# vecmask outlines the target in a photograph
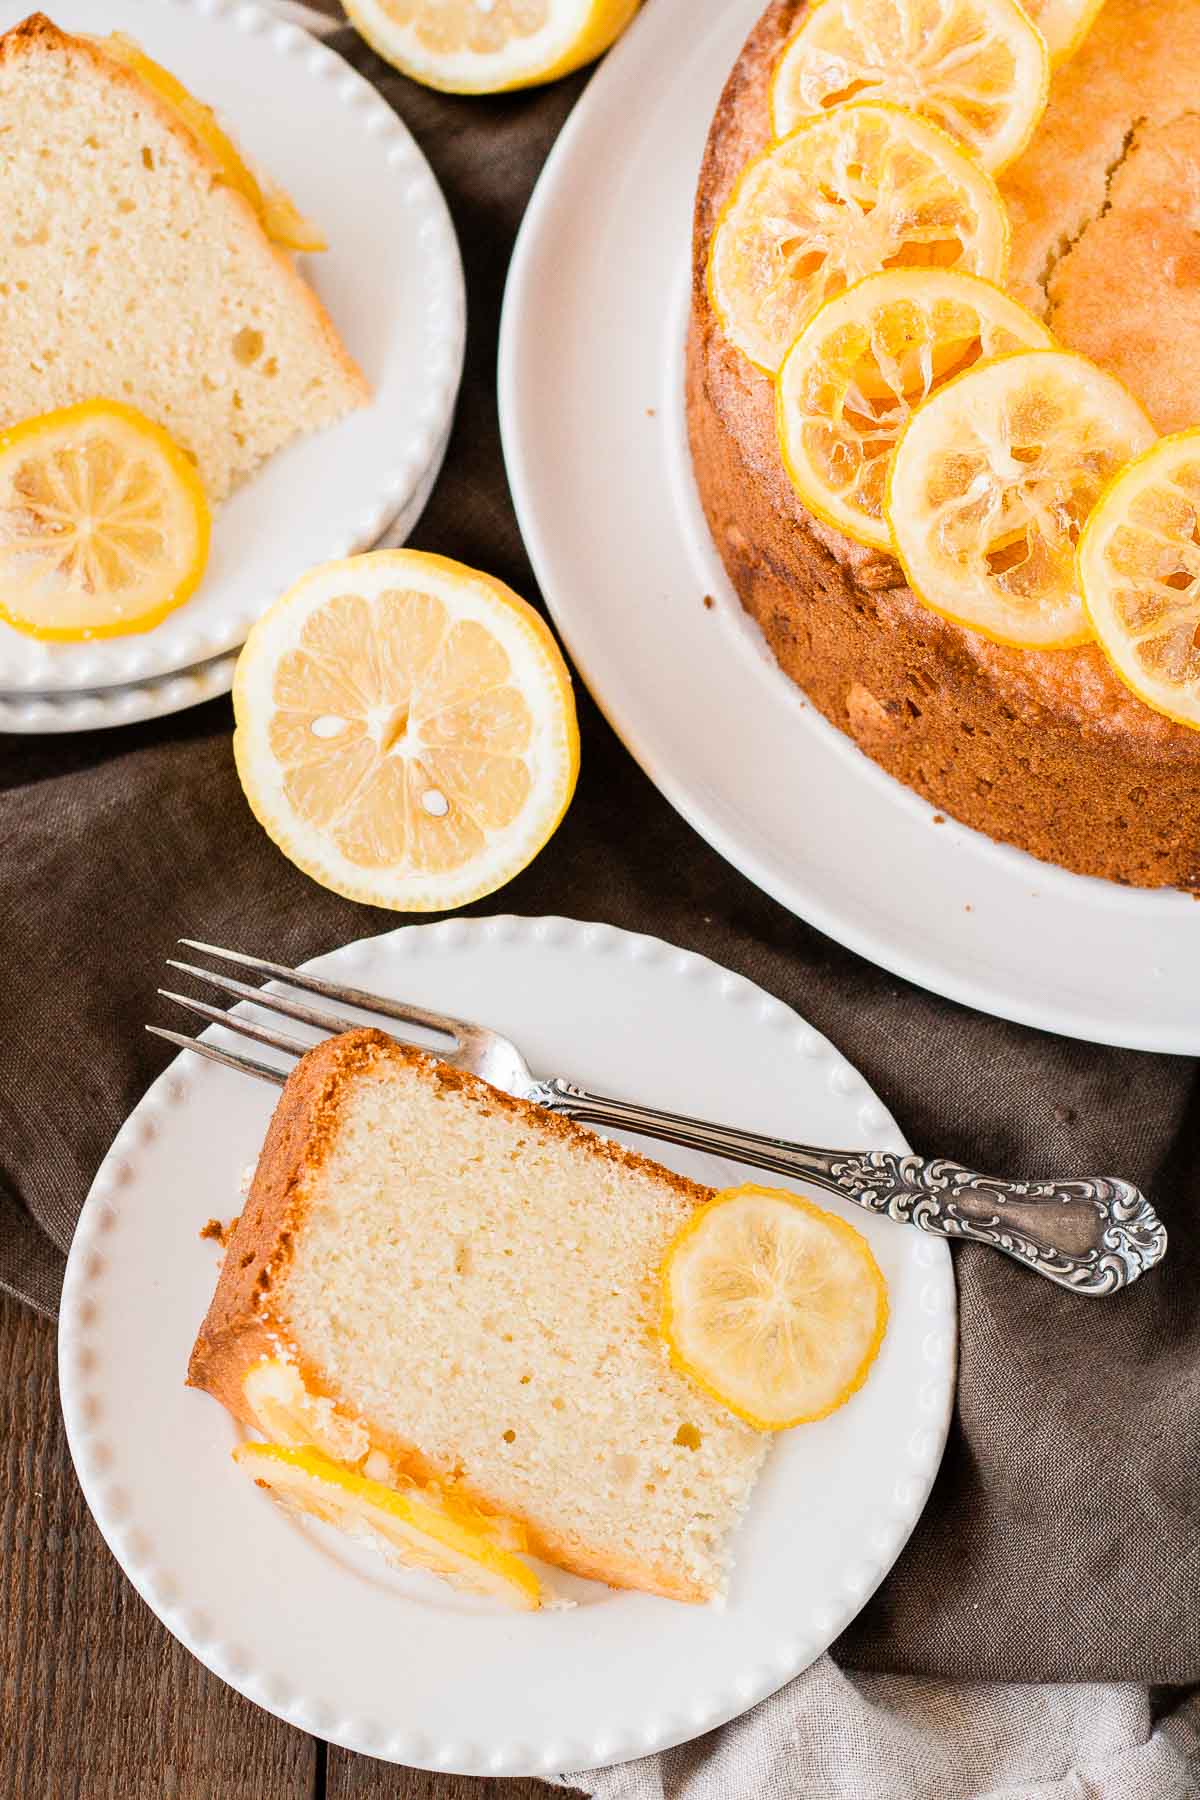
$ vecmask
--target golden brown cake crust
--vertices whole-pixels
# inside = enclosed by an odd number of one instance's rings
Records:
[[[777,451],[772,383],[727,342],[711,309],[706,282],[708,242],[741,166],[769,140],[767,89],[775,60],[805,9],[805,0],[773,0],[750,36],[724,90],[709,136],[696,201],[691,317],[687,353],[687,418],[698,489],[716,546],[745,609],[757,620],[781,666],[830,720],[895,777],[965,823],[1053,863],[1128,884],[1200,889],[1200,736],[1146,708],[1120,683],[1097,647],[1040,653],[998,645],[934,615],[908,592],[894,559],[851,542],[811,517],[794,494]],[[1064,296],[1053,323],[1066,342],[1071,310]],[[1028,151],[1015,168],[1031,193]],[[1118,13],[1135,9],[1143,0],[1109,0]],[[1015,219],[1014,259],[1021,259],[1021,219]],[[1071,257],[1080,258],[1090,232],[1084,232]]]
[[[361,1421],[372,1441],[400,1471],[418,1480],[445,1480],[447,1471],[428,1462],[418,1447],[399,1440],[348,1405],[292,1340],[271,1300],[303,1224],[306,1184],[321,1166],[335,1139],[341,1095],[349,1081],[388,1060],[416,1064],[447,1090],[483,1095],[489,1107],[516,1114],[530,1130],[572,1140],[586,1155],[652,1174],[697,1206],[712,1198],[712,1191],[543,1108],[508,1095],[378,1031],[362,1028],[322,1042],[295,1067],[276,1107],[247,1199],[228,1246],[215,1293],[189,1359],[187,1385],[207,1391],[247,1427],[258,1429],[242,1387],[248,1372],[265,1357],[282,1357],[298,1365],[308,1391],[331,1399],[346,1417]],[[670,1569],[652,1567],[594,1549],[581,1539],[550,1530],[535,1518],[524,1516],[532,1553],[583,1576],[691,1602],[707,1601],[710,1594]],[[460,1479],[456,1490],[487,1511],[503,1511],[487,1493]]]

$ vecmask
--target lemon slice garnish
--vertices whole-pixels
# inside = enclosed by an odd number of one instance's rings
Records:
[[[238,1465],[285,1506],[369,1540],[391,1560],[440,1575],[462,1590],[492,1598],[523,1610],[537,1610],[541,1604],[539,1579],[525,1563],[462,1520],[427,1505],[423,1501],[337,1464],[313,1449],[245,1441],[232,1452]]]
[[[1105,490],[1085,526],[1079,545],[1079,575],[1087,612],[1099,642],[1118,676],[1144,703],[1180,723],[1200,730],[1200,428],[1165,437],[1123,470]]]
[[[1054,340],[1045,326],[993,284],[959,272],[901,268],[870,276],[825,304],[803,330],[781,367],[777,391],[777,423],[782,456],[790,479],[808,510],[861,542],[886,550],[892,539],[884,513],[885,484],[892,452],[915,408],[957,374],[985,359],[1026,348],[1051,346]]]
[[[640,0],[486,0],[348,0],[346,10],[359,31],[383,58],[414,79],[430,87],[457,93],[495,92],[551,81],[594,59],[608,48],[632,18]]]
[[[89,42],[133,73],[161,99],[190,134],[202,144],[217,165],[221,180],[247,199],[271,240],[290,250],[316,252],[327,250],[329,244],[319,230],[301,214],[283,190],[271,184],[265,192],[210,107],[197,100],[172,73],[149,57],[133,39],[118,31],[103,37],[90,37]]]
[[[662,1270],[662,1331],[674,1365],[730,1410],[759,1430],[778,1430],[824,1417],[844,1403],[866,1378],[884,1335],[888,1311],[885,1281],[864,1237],[843,1219],[791,1193],[749,1185],[721,1192],[694,1214],[669,1247]]]
[[[208,504],[193,462],[162,428],[127,404],[96,399],[42,415],[0,432],[0,617],[21,632],[44,641],[77,641],[147,631],[190,596],[200,582],[208,556],[210,521]]]
[[[714,233],[709,263],[709,293],[726,335],[759,367],[774,373],[801,329],[825,301],[868,274],[899,265],[963,269],[995,281],[1003,275],[1008,249],[1008,218],[993,179],[946,132],[898,106],[874,102],[846,105],[808,121],[749,164],[740,177]]]
[[[528,1536],[522,1524],[494,1513],[485,1513],[451,1484],[429,1481],[418,1482],[399,1473],[386,1455],[373,1446],[365,1425],[339,1410],[329,1398],[311,1392],[297,1366],[280,1358],[265,1358],[250,1368],[243,1381],[243,1393],[257,1426],[269,1442],[291,1449],[311,1448],[337,1464],[356,1466],[357,1471],[418,1498],[424,1505],[469,1527],[504,1549],[525,1550]]]
[[[1015,0],[832,0],[808,9],[777,65],[770,92],[774,135],[782,138],[804,119],[851,100],[886,99],[917,111],[959,138],[989,171],[999,169],[1019,154],[1033,133],[1048,97],[1050,64],[1046,41]]]
[[[1091,636],[1076,573],[1075,551],[1083,525],[1105,484],[1125,462],[1154,442],[1154,429],[1139,403],[1120,382],[1081,356],[1060,350],[1034,350],[1001,358],[948,382],[916,411],[894,454],[884,504],[898,554],[912,591],[934,610],[999,642],[1046,650],[1080,644]]]
[[[1085,38],[1104,4],[1104,0],[1021,0],[1024,8],[1047,42],[1052,64],[1056,66],[1074,54]]]
[[[535,611],[497,580],[444,558],[406,550],[377,552],[318,567],[295,584],[252,629],[238,663],[234,687],[236,765],[243,788],[259,820],[284,853],[325,886],[372,905],[408,910],[447,909],[499,888],[529,862],[555,830],[571,798],[578,769],[578,734],[570,677],[550,632]]]

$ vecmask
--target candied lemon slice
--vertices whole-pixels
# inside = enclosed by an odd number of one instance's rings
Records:
[[[370,1451],[370,1439],[364,1425],[339,1413],[330,1398],[310,1393],[298,1368],[278,1358],[265,1358],[250,1369],[243,1380],[243,1394],[260,1430],[268,1440],[291,1447],[311,1446],[334,1461],[359,1463]]]
[[[243,1393],[257,1426],[270,1442],[290,1449],[311,1448],[336,1463],[354,1465],[371,1478],[420,1499],[421,1503],[471,1528],[502,1548],[520,1551],[527,1547],[527,1533],[519,1522],[483,1511],[451,1485],[416,1481],[398,1475],[385,1455],[373,1448],[364,1424],[340,1412],[329,1398],[310,1392],[298,1367],[280,1358],[265,1358],[250,1368],[243,1381]]]
[[[777,422],[782,458],[796,491],[809,511],[861,542],[887,550],[892,537],[884,513],[885,482],[892,452],[916,406],[964,369],[1001,354],[1054,344],[1046,326],[991,283],[960,272],[902,268],[871,275],[825,304],[802,331],[781,367],[777,389]]]
[[[889,99],[922,114],[960,139],[989,171],[999,169],[1017,156],[1029,140],[1048,99],[1050,63],[1045,41],[1016,0],[826,0],[809,9],[776,66],[770,92],[774,134],[781,138],[806,119],[852,100]]]
[[[946,132],[898,106],[873,102],[848,105],[808,121],[747,165],[714,232],[709,264],[710,297],[726,334],[757,366],[774,373],[801,329],[823,303],[862,277],[891,266],[953,267],[999,281],[1006,267],[1008,220],[995,182]]]
[[[778,1430],[823,1417],[844,1403],[865,1379],[884,1336],[888,1310],[886,1284],[864,1236],[839,1216],[786,1191],[749,1185],[723,1191],[697,1210],[669,1246],[662,1270],[662,1333],[675,1365],[734,1413],[759,1430]]]
[[[1200,428],[1165,437],[1118,474],[1101,496],[1084,528],[1078,551],[1079,576],[1087,612],[1097,637],[1116,673],[1144,703],[1180,723],[1200,730]]]
[[[1053,65],[1057,66],[1071,56],[1079,48],[1104,4],[1104,0],[1022,0],[1024,9],[1045,38]]]
[[[541,1605],[539,1580],[528,1565],[459,1518],[452,1517],[409,1493],[403,1493],[337,1464],[314,1449],[244,1441],[232,1453],[239,1466],[284,1505],[367,1540],[391,1560],[439,1575],[460,1589],[495,1599],[522,1610],[537,1610]]]
[[[322,884],[368,904],[407,910],[454,908],[497,888],[523,868],[548,840],[569,804],[578,772],[579,742],[570,678],[554,639],[538,615],[501,582],[446,558],[405,550],[377,552],[317,567],[294,585],[252,629],[238,663],[234,687],[236,766],[247,797],[261,823],[284,853]]]
[[[596,58],[613,43],[635,13],[640,0],[348,0],[346,11],[360,32],[384,59],[424,85],[456,93],[496,92],[551,81]]]
[[[1060,350],[1033,350],[999,359],[952,380],[916,410],[894,453],[884,502],[896,549],[913,592],[932,609],[999,642],[1034,648],[1070,647],[1091,637],[1076,574],[1075,551],[1083,525],[1107,480],[1127,461],[1154,441],[1155,432],[1143,408],[1120,382],[1081,356]]]
[[[256,212],[268,236],[283,247],[299,251],[321,252],[329,247],[324,237],[299,211],[283,190],[273,185],[265,192],[210,107],[197,100],[172,73],[146,55],[134,39],[118,31],[103,37],[89,37],[91,43],[132,72],[163,101],[187,130],[204,146],[217,165],[222,182],[242,194]]]
[[[135,409],[119,402],[92,400],[29,419],[0,433],[0,617],[22,633],[46,641],[75,641],[147,631],[190,596],[203,576],[211,530],[208,504],[193,462],[163,429]]]

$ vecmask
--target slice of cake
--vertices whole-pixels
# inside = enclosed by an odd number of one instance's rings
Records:
[[[367,386],[322,307],[285,250],[272,243],[250,198],[231,183],[229,165],[185,118],[204,116],[188,95],[176,106],[161,92],[103,40],[69,36],[37,13],[0,37],[0,292],[5,323],[0,342],[0,426],[98,396],[132,404],[160,424],[194,456],[210,498],[221,499],[266,457],[296,436],[328,424],[368,399]]]
[[[728,1535],[749,1499],[766,1441],[672,1369],[658,1334],[658,1273],[665,1249],[682,1222],[710,1192],[633,1153],[372,1030],[327,1040],[299,1063],[280,1100],[189,1369],[189,1384],[206,1389],[247,1425],[272,1431],[249,1397],[263,1391],[262,1371],[286,1366],[325,1412],[319,1432],[328,1451],[365,1468],[445,1484],[455,1496],[523,1525],[532,1552],[576,1573],[693,1602],[722,1590]]]

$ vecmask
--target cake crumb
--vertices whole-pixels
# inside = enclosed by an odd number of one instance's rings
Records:
[[[937,813],[932,816],[932,823],[935,825],[941,825],[945,823],[945,817],[942,813]]]
[[[703,595],[703,605],[706,610],[712,610],[715,605],[714,597],[710,594]]]
[[[971,903],[966,903],[964,906],[964,911],[969,913],[973,912],[973,907]]]
[[[656,416],[657,409],[653,407],[648,407],[646,410],[646,415],[648,418],[652,418]]]
[[[239,1219],[235,1216],[226,1224],[215,1218],[210,1218],[201,1229],[199,1235],[202,1240],[209,1240],[217,1242],[223,1249],[227,1247],[237,1225]]]

